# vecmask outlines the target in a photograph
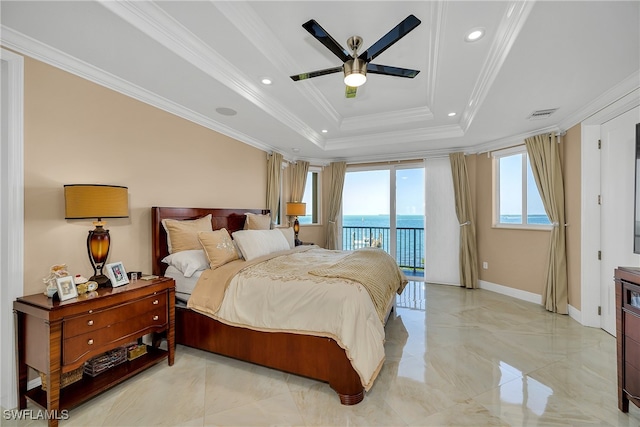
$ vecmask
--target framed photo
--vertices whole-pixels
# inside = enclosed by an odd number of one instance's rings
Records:
[[[107,274],[111,282],[112,287],[116,287],[124,285],[129,283],[128,277],[122,262],[117,262],[104,265],[106,266]]]
[[[64,277],[56,278],[56,285],[58,294],[60,301],[64,301],[78,296],[77,289],[72,276],[66,276]]]

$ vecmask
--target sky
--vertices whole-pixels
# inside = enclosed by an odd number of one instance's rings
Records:
[[[503,215],[522,215],[522,198],[520,197],[522,183],[522,158],[520,154],[507,157],[500,158],[500,213]],[[527,202],[529,214],[546,214],[529,164],[527,162]]]
[[[343,215],[389,215],[390,170],[353,171],[346,174],[343,195]],[[424,195],[424,168],[400,169],[396,171],[397,215],[419,215],[424,213],[425,200]],[[520,156],[513,156],[501,159],[501,214],[521,214],[522,210],[521,187],[521,168],[522,162]],[[530,167],[527,176],[528,193],[527,201],[530,214],[546,214],[537,189]]]
[[[390,170],[375,170],[373,171],[351,172],[346,173],[343,195],[343,215],[390,215],[389,203],[390,193]],[[419,215],[424,213],[424,169],[400,169],[396,171],[397,215]]]

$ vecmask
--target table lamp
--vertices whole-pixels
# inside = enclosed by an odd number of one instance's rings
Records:
[[[286,205],[286,215],[295,217],[293,228],[295,235],[295,242],[296,246],[301,244],[302,242],[298,239],[298,235],[300,227],[298,219],[298,216],[306,216],[306,203],[298,202],[287,202]]]
[[[99,286],[106,286],[110,284],[109,279],[102,272],[108,256],[110,245],[109,230],[104,229],[106,222],[102,221],[103,218],[128,218],[128,188],[120,186],[84,184],[74,184],[72,185],[64,185],[65,201],[65,219],[98,219],[93,222],[95,229],[90,231],[87,240],[87,249],[89,258],[95,274],[89,279],[97,282]]]

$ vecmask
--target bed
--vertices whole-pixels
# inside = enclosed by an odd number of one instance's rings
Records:
[[[365,391],[370,385],[363,384],[362,369],[355,369],[353,361],[348,350],[342,349],[337,340],[328,335],[321,336],[285,331],[274,331],[236,325],[232,322],[222,321],[195,309],[189,308],[183,304],[176,304],[176,343],[196,348],[325,382],[338,394],[341,403],[345,405],[355,405],[363,400]],[[154,274],[165,275],[168,266],[161,261],[169,254],[167,234],[162,224],[163,220],[197,220],[211,214],[212,230],[225,229],[231,234],[244,228],[246,214],[266,215],[269,211],[258,209],[220,209],[153,207],[151,211],[152,217],[152,266]],[[394,306],[391,301],[396,298],[390,298],[384,316],[384,322]],[[313,252],[321,249],[293,248],[292,253],[296,250]],[[375,379],[384,359],[383,355],[371,382]],[[406,281],[399,287],[400,292]]]

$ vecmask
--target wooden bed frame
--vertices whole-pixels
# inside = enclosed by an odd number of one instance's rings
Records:
[[[228,325],[184,307],[176,307],[176,316],[175,339],[176,343],[204,350],[329,383],[339,396],[341,403],[345,405],[355,405],[364,399],[364,389],[359,376],[352,366],[345,352],[333,339],[300,334],[273,332],[263,332]],[[225,228],[231,233],[244,227],[245,213],[267,214],[269,210],[251,209],[216,209],[194,208],[154,207],[151,212],[152,216],[152,259],[153,274],[163,275],[168,266],[160,261],[168,255],[167,238],[166,233],[161,223],[163,219],[189,220],[212,214],[212,225],[214,230]]]

